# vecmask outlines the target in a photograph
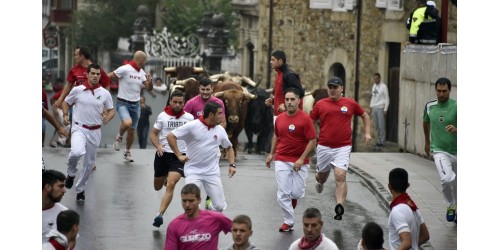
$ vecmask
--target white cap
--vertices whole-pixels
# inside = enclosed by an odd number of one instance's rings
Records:
[[[432,6],[436,7],[436,3],[434,1],[430,0],[426,2],[426,5],[431,6]]]

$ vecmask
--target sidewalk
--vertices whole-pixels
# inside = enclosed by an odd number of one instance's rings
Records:
[[[414,200],[422,214],[430,234],[430,238],[429,242],[433,249],[440,250],[457,250],[457,224],[448,222],[445,217],[446,211],[446,205],[441,190],[441,186],[438,175],[434,163],[429,160],[410,153],[371,153],[353,152],[350,158],[350,170],[362,177],[367,183],[380,197],[382,201],[385,201],[388,208],[392,197],[388,189],[388,174],[393,168],[400,167],[406,169],[409,174],[409,180],[410,186],[408,190],[410,197]]]

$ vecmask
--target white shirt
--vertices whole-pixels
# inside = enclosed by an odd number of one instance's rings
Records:
[[[78,122],[79,124],[92,125],[102,125],[102,115],[104,110],[113,109],[113,101],[110,93],[105,88],[101,87],[97,88],[93,90],[94,95],[91,90],[85,90],[85,85],[80,85],[73,88],[65,99],[65,101],[70,105],[74,105],[73,110],[73,123]]]
[[[60,212],[68,209],[68,208],[58,202],[56,203],[55,203],[53,207],[45,210],[42,210],[42,243],[46,242],[50,239],[49,238],[45,236],[53,229],[57,229],[57,225],[56,221],[57,217]]]
[[[418,242],[420,231],[420,225],[424,223],[423,217],[418,209],[414,212],[411,209],[407,204],[399,204],[393,207],[389,215],[388,223],[389,233],[389,246],[391,250],[397,249],[401,242],[399,234],[403,232],[410,232],[411,236],[412,244],[412,248],[409,249],[417,250],[419,249]]]
[[[159,114],[157,119],[154,124],[153,127],[160,130],[159,141],[162,146],[165,152],[173,153],[173,151],[170,147],[167,141],[166,137],[168,133],[190,121],[194,120],[194,118],[191,114],[186,112],[178,119],[174,116],[170,116],[164,111]],[[187,149],[185,141],[181,140],[177,140],[177,144],[179,149],[181,153],[186,153]]]
[[[339,249],[335,243],[330,239],[328,238],[323,234],[322,233],[322,238],[323,236],[321,243],[314,249],[317,250],[339,250]],[[300,250],[300,248],[298,246],[300,242],[301,238],[299,238],[291,244],[289,250]]]
[[[219,162],[220,156],[219,146],[226,148],[231,147],[232,145],[228,138],[226,131],[222,126],[218,125],[210,129],[198,119],[186,123],[180,127],[173,130],[172,132],[177,138],[186,142],[187,146],[186,156],[190,159],[184,164],[184,173],[186,177],[193,174],[212,175],[220,176]]]
[[[382,82],[378,83],[380,84],[373,84],[372,89],[372,97],[370,103],[370,107],[373,108],[384,108],[384,112],[388,110],[389,102],[389,96],[387,86]]]
[[[121,66],[114,71],[114,73],[119,79],[119,84],[118,93],[117,97],[125,100],[134,102],[140,100],[140,94],[141,90],[144,86],[143,82],[147,80],[146,74],[142,68],[139,72],[135,69],[129,64]]]

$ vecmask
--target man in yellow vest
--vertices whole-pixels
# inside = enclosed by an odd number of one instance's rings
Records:
[[[410,43],[419,44],[436,44],[439,42],[440,32],[440,18],[438,14],[438,11],[435,7],[435,1],[417,0],[418,7],[413,11],[408,21],[407,25],[409,25],[409,39]]]

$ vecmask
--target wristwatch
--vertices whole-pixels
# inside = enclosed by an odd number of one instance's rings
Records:
[[[234,164],[229,164],[230,167],[232,167],[236,168],[236,165]]]

